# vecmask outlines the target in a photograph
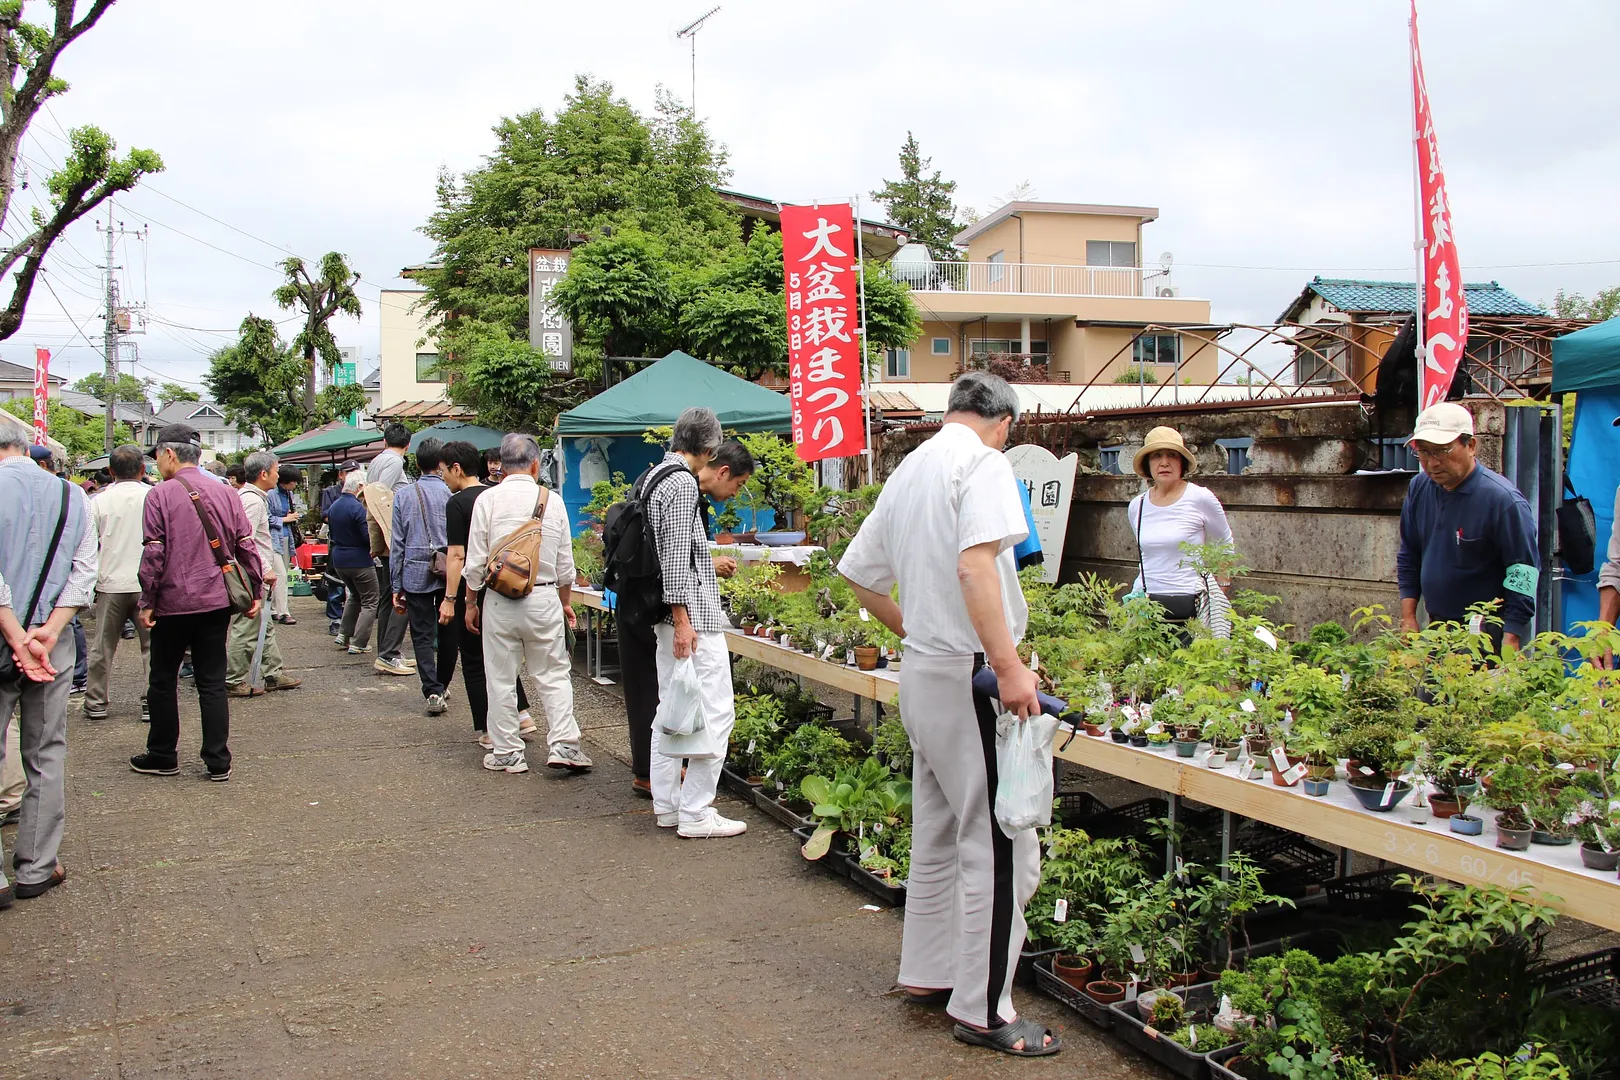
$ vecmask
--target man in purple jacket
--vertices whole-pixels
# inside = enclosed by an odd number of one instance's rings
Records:
[[[141,594],[136,618],[151,631],[149,702],[151,721],[146,751],[129,759],[134,772],[167,777],[178,774],[177,744],[179,732],[177,688],[180,665],[188,647],[191,652],[202,723],[201,753],[211,781],[228,781],[232,771],[228,746],[229,720],[226,683],[227,639],[231,613],[223,572],[201,520],[205,513],[228,561],[241,567],[253,597],[262,598],[262,567],[237,491],[204,476],[197,467],[202,442],[197,431],[185,424],[162,427],[152,454],[163,479],[146,498],[143,522],[144,546],[139,571]],[[256,599],[246,617],[255,618],[262,600]]]

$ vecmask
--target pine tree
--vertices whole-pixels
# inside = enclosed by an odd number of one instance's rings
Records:
[[[935,260],[956,261],[963,256],[951,243],[961,227],[957,222],[957,209],[952,200],[957,184],[946,180],[938,169],[927,175],[932,159],[922,157],[915,136],[909,131],[899,154],[901,177],[898,181],[886,180],[881,189],[873,192],[873,197],[885,207],[890,222],[908,230],[914,242],[925,244]]]

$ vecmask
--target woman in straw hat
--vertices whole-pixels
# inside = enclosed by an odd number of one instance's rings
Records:
[[[1175,428],[1159,427],[1152,429],[1134,458],[1133,469],[1152,485],[1128,505],[1129,523],[1139,551],[1139,573],[1133,585],[1133,593],[1145,593],[1159,603],[1171,620],[1183,624],[1197,617],[1218,636],[1230,635],[1229,606],[1223,585],[1191,568],[1181,548],[1182,543],[1201,544],[1232,540],[1232,532],[1220,501],[1209,490],[1185,479],[1196,471],[1196,460]]]

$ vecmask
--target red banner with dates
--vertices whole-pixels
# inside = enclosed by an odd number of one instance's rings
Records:
[[[34,444],[45,445],[48,432],[48,369],[50,354],[48,350],[36,347],[36,365],[33,389],[34,393]]]
[[[783,206],[781,210],[788,334],[792,433],[798,456],[805,461],[858,455],[865,449],[855,236],[852,210],[848,204],[825,204],[818,207]]]
[[[1417,295],[1423,311],[1422,330],[1425,359],[1419,373],[1420,409],[1445,401],[1466,346],[1469,321],[1446,187],[1427,91],[1418,38],[1416,0],[1411,1],[1411,56],[1416,134],[1416,160],[1422,229],[1422,285]]]

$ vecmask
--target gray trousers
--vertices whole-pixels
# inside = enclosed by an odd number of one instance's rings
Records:
[[[140,596],[140,592],[120,593],[97,592],[95,606],[96,631],[90,641],[88,684],[85,705],[87,711],[101,711],[107,709],[111,665],[121,640],[121,633],[126,621],[134,617]],[[142,658],[141,701],[146,701],[146,690],[149,680],[150,650],[150,630],[136,621],[136,628]]]
[[[328,571],[343,583],[346,599],[339,631],[351,644],[363,648],[369,644],[373,627],[378,618],[380,597],[376,569],[370,566],[356,568],[333,568]]]
[[[22,801],[14,855],[17,882],[27,884],[41,884],[54,873],[65,821],[65,773],[67,714],[76,648],[72,634],[64,631],[51,654],[51,663],[59,673],[51,683],[35,683],[25,679],[21,686],[0,687],[0,716],[8,716],[14,707],[19,709],[19,746],[0,745],[0,772],[9,756],[19,754],[28,785]],[[5,881],[3,850],[0,850],[0,883]]]
[[[388,556],[380,559],[382,565],[375,571],[380,602],[377,611],[376,626],[378,638],[376,654],[379,659],[393,659],[401,655],[405,635],[408,629],[408,613],[395,613],[392,604],[392,587],[389,573]]]
[[[954,1019],[980,1028],[1016,1018],[1010,991],[1026,932],[1023,911],[1039,882],[1039,841],[1033,828],[1008,838],[993,816],[996,785],[995,712],[986,699],[976,699],[970,686],[975,662],[973,656],[924,656],[908,650],[900,679],[901,716],[913,747],[913,846],[903,933],[899,981],[909,987],[953,990],[947,1010]]]

